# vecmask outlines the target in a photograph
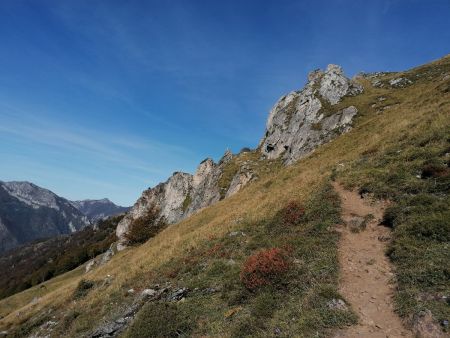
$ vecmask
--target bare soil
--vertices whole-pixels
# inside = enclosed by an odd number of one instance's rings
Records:
[[[334,337],[362,337],[375,338],[413,337],[412,333],[403,326],[402,322],[394,310],[392,298],[395,286],[393,279],[392,268],[388,259],[385,254],[386,246],[390,239],[390,229],[379,225],[382,215],[387,203],[380,201],[371,201],[367,198],[362,198],[357,192],[345,190],[341,185],[335,183],[334,188],[341,198],[342,202],[342,218],[345,224],[341,225],[338,230],[342,233],[339,249],[339,259],[341,268],[340,281],[340,292],[360,318],[358,324],[338,332]],[[358,228],[358,224],[363,226]]]

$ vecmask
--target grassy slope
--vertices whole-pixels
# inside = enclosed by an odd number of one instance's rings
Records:
[[[61,236],[45,240],[36,241],[15,249],[3,255],[0,259],[0,269],[3,273],[0,282],[0,298],[4,298],[60,275],[66,272],[70,271],[94,257],[106,251],[116,239],[115,232],[117,225],[124,216],[116,216],[108,219],[99,221],[96,231],[91,226],[69,235]],[[9,268],[14,265],[14,269]]]
[[[289,167],[260,175],[260,179],[239,193],[183,221],[168,228],[140,247],[122,252],[114,257],[111,262],[89,274],[89,280],[102,281],[111,274],[112,283],[94,288],[84,299],[73,301],[72,296],[81,276],[62,275],[65,284],[53,288],[34,305],[28,303],[32,292],[38,292],[37,288],[29,289],[26,297],[22,294],[14,295],[16,309],[0,321],[0,327],[12,331],[30,332],[42,322],[55,316],[59,324],[55,332],[56,337],[65,331],[70,337],[85,334],[102,319],[112,316],[117,308],[132,301],[125,291],[131,287],[139,289],[161,281],[169,281],[180,286],[221,288],[220,292],[207,296],[193,294],[184,301],[167,310],[175,322],[191,323],[181,329],[194,334],[223,331],[224,336],[239,332],[261,333],[260,330],[280,328],[281,332],[307,336],[311,335],[311,322],[315,334],[322,336],[335,327],[353,321],[352,316],[337,316],[324,308],[325,301],[336,296],[336,235],[329,226],[336,221],[336,205],[331,201],[314,206],[330,175],[336,176],[350,185],[371,187],[376,194],[387,195],[394,199],[401,194],[410,193],[385,176],[372,174],[383,170],[382,160],[394,149],[407,146],[423,135],[433,135],[441,145],[449,140],[444,135],[449,126],[449,104],[448,83],[442,81],[442,70],[415,78],[416,83],[403,89],[372,88],[367,80],[361,79],[366,89],[363,95],[345,99],[342,105],[354,104],[360,111],[353,130],[319,149],[310,156]],[[289,240],[298,263],[291,273],[285,276],[286,281],[250,294],[239,284],[239,269],[245,256],[261,248],[281,245]],[[412,303],[431,307],[439,318],[448,315],[448,309],[432,301],[423,302],[415,300],[414,296],[428,287],[433,276],[422,274],[423,283],[417,283],[401,276],[410,276],[406,260],[421,258],[397,255],[394,261],[399,271],[400,292],[397,298],[401,314],[408,315],[418,309]],[[323,211],[323,219],[307,218],[293,228],[284,229],[278,226],[276,213],[292,199],[306,204],[308,213]],[[393,164],[385,171],[400,170],[399,175],[411,175],[412,171],[401,166],[405,158],[390,158]],[[200,255],[217,244],[225,251],[224,256]],[[411,233],[399,226],[395,231],[394,247],[405,238],[402,234]],[[443,65],[450,74],[450,57],[430,65],[434,71]],[[248,234],[249,239],[230,239],[229,232],[239,230]],[[183,270],[177,266],[187,258],[199,257],[192,265],[182,264]],[[132,329],[126,334],[132,335],[140,330],[140,315]],[[419,264],[425,269],[436,262],[422,259]],[[0,302],[1,313],[11,301],[11,297]],[[230,266],[223,264],[230,256],[236,264]],[[375,188],[374,180],[389,189]],[[225,316],[229,310],[237,311],[229,319]],[[388,104],[392,107],[381,111],[379,106]],[[377,101],[380,96],[388,97],[384,102]],[[447,216],[436,210],[437,218]],[[399,76],[387,73],[386,78]],[[448,267],[448,261],[438,261]],[[317,255],[311,260],[311,251]],[[146,318],[152,318],[150,310]],[[207,268],[199,269],[200,263]],[[441,287],[439,280],[434,285]],[[293,312],[298,316],[290,317]]]

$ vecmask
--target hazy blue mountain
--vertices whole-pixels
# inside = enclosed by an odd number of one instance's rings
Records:
[[[91,222],[94,223],[101,219],[104,219],[111,216],[120,214],[125,212],[129,210],[129,207],[125,207],[119,206],[115,204],[108,199],[104,198],[99,200],[90,200],[72,201],[71,203],[80,211],[85,215],[86,215]]]
[[[91,224],[88,217],[79,210],[69,201],[61,197],[46,189],[37,186],[29,182],[4,182],[0,181],[0,252],[13,248],[21,244],[29,242],[36,239],[52,237],[63,234],[67,234],[75,232]]]

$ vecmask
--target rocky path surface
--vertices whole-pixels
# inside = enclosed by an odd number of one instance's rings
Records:
[[[390,263],[385,255],[386,245],[390,238],[390,229],[378,225],[383,213],[386,204],[382,202],[371,202],[360,196],[357,192],[345,190],[342,186],[336,183],[334,187],[342,201],[342,218],[345,224],[339,229],[342,233],[339,249],[339,258],[341,267],[340,292],[350,304],[359,317],[359,323],[337,333],[335,337],[357,337],[380,338],[413,337],[412,333],[404,328],[400,319],[394,311],[392,298],[394,287],[392,280],[393,275]]]

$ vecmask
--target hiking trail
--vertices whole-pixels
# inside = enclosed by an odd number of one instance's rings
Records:
[[[390,229],[379,225],[382,215],[388,203],[381,201],[370,201],[366,198],[362,198],[357,192],[345,190],[339,183],[333,183],[334,188],[341,198],[342,208],[342,217],[344,224],[337,229],[341,232],[341,238],[339,246],[340,275],[339,288],[340,292],[350,304],[359,317],[359,323],[346,329],[341,330],[336,334],[335,338],[347,337],[384,338],[413,337],[412,333],[403,327],[401,320],[395,312],[392,298],[395,286],[392,281],[393,275],[390,263],[385,253],[387,243],[390,239]]]

